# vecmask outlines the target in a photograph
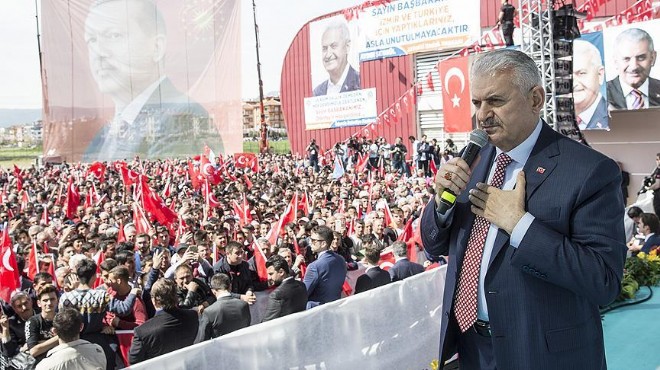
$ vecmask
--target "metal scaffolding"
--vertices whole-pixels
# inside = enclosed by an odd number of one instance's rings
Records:
[[[520,13],[519,11],[520,26],[522,33],[522,41],[521,50],[530,56],[536,63],[541,73],[546,94],[544,109],[542,113],[542,117],[553,129],[557,129],[556,98],[555,72],[554,68],[555,57],[553,51],[553,35],[552,12],[554,5],[554,0],[545,1],[537,0],[520,0],[519,5]]]

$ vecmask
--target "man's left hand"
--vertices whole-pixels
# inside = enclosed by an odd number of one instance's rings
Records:
[[[475,189],[470,190],[469,198],[473,205],[471,208],[472,212],[483,217],[493,224],[504,230],[510,235],[517,224],[526,212],[525,209],[525,186],[526,184],[524,171],[519,171],[515,188],[512,190],[504,190],[482,183],[478,183]]]

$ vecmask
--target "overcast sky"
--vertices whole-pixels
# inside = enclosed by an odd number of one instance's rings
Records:
[[[0,108],[41,108],[41,88],[36,31],[35,5],[33,0],[0,0],[0,49],[2,53],[0,60]],[[265,93],[279,90],[281,70],[284,57],[293,38],[304,24],[315,17],[362,3],[362,0],[256,0],[257,8],[257,20],[260,29],[262,73]],[[256,69],[256,58],[252,8],[252,2],[248,0],[238,0],[242,5],[242,79],[242,95],[245,99],[258,97],[258,81]]]

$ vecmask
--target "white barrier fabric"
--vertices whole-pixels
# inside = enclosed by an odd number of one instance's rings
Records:
[[[432,361],[438,358],[440,325],[442,316],[442,298],[445,280],[446,266],[438,268],[395,283],[279,319],[249,327],[219,338],[173,352],[131,367],[133,369],[288,369],[292,370],[343,369],[375,370],[390,369],[429,369]]]

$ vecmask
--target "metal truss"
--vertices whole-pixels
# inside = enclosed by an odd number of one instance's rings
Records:
[[[520,13],[519,11],[520,26],[522,33],[522,41],[521,50],[530,56],[536,63],[541,73],[545,90],[545,105],[542,113],[542,117],[552,128],[557,129],[556,99],[555,72],[555,59],[553,51],[553,37],[552,12],[554,5],[554,0],[543,1],[539,0],[520,0],[519,5]]]

